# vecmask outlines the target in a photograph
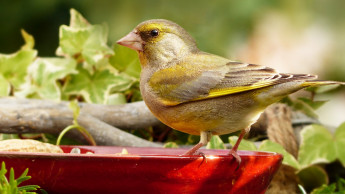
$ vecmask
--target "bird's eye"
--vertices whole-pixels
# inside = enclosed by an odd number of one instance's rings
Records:
[[[154,29],[150,31],[150,36],[155,37],[159,35],[159,31],[156,29]]]

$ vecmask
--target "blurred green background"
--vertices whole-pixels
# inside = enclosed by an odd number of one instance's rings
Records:
[[[124,1],[112,0],[77,0],[73,1],[63,0],[32,0],[28,1],[18,0],[2,0],[0,4],[0,53],[12,53],[19,49],[23,42],[20,32],[22,28],[34,36],[36,42],[35,47],[38,51],[40,56],[53,56],[58,45],[58,34],[60,25],[69,23],[69,8],[76,8],[91,24],[107,23],[109,27],[109,46],[130,31],[139,23],[147,19],[162,18],[172,20],[184,27],[196,40],[201,50],[228,57],[233,59],[247,62],[267,65],[278,69],[282,72],[305,73],[312,73],[317,74],[323,79],[345,81],[345,0],[334,0],[330,1],[318,0],[293,1],[289,0],[282,1],[268,0],[222,0],[208,1],[204,0],[194,1],[177,0],[173,1],[141,0]],[[340,111],[345,110],[345,95],[343,91],[332,106],[336,107],[338,120],[345,120]],[[328,113],[332,109],[320,111]]]

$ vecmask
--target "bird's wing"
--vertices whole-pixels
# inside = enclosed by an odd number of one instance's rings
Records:
[[[202,100],[222,96],[256,89],[274,85],[280,83],[296,80],[304,80],[313,79],[316,77],[308,74],[282,74],[271,68],[259,65],[241,63],[228,60],[214,55],[204,54],[202,56],[198,55],[192,56],[181,62],[169,68],[163,69],[154,73],[150,80],[150,84],[153,90],[165,105],[175,105],[190,101]]]

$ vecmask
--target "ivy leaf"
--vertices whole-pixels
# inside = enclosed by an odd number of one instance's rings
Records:
[[[24,30],[22,28],[21,33],[25,43],[21,48],[21,50],[32,50],[34,48],[35,42],[33,36],[29,34]]]
[[[269,140],[264,140],[260,145],[258,149],[253,142],[246,140],[242,140],[239,146],[238,150],[258,151],[274,152],[282,154],[284,156],[283,163],[283,164],[288,165],[296,169],[298,169],[300,168],[299,164],[295,158],[283,148],[280,144],[273,142]],[[238,138],[237,136],[230,136],[229,139],[230,144],[233,145],[235,144]]]
[[[309,101],[303,99],[296,99],[292,100],[290,97],[286,97],[282,99],[282,102],[287,104],[293,108],[295,110],[301,111],[302,112],[308,116],[314,118],[318,118],[318,116],[315,112],[314,108],[311,106],[317,107],[317,106],[321,106],[323,103],[320,105],[317,103],[314,105],[313,103],[309,103]]]
[[[315,189],[310,193],[313,194],[332,194],[332,193],[336,194],[336,186],[335,184],[331,184],[329,185],[323,185],[320,187]]]
[[[106,104],[111,105],[113,105],[126,104],[127,102],[125,95],[122,93],[117,93],[109,95],[107,99]]]
[[[128,48],[123,46],[115,45],[114,48],[115,55],[111,56],[109,60],[110,64],[120,72],[126,73],[128,75],[134,77],[138,79],[140,76],[141,67],[137,53],[131,49]]]
[[[30,65],[28,69],[28,79],[31,80],[22,86],[22,91],[15,93],[16,96],[26,97],[33,94],[36,94],[42,98],[46,99],[59,100],[61,99],[61,93],[60,88],[57,82],[58,80],[63,78],[68,75],[73,73],[77,73],[76,69],[76,64],[75,60],[68,58],[37,58],[35,62]]]
[[[178,148],[179,146],[174,142],[168,142],[164,144],[164,148]]]
[[[206,148],[209,149],[224,149],[226,148],[223,142],[219,136],[217,135],[213,135],[210,140],[207,144]]]
[[[71,9],[70,12],[71,17],[70,22],[70,26],[74,28],[85,28],[89,26],[90,26],[89,22],[78,12],[74,9]]]
[[[295,158],[294,156],[293,156],[283,148],[283,146],[277,143],[273,142],[269,140],[264,140],[259,147],[258,151],[259,150],[262,151],[266,151],[279,153],[283,155],[284,156],[283,163],[284,164],[292,167],[299,170],[300,166],[298,162]]]
[[[334,135],[335,141],[336,146],[335,147],[337,151],[339,160],[345,168],[345,165],[345,132],[345,122],[344,122],[337,128]]]
[[[303,97],[299,97],[301,98],[297,98],[307,104],[315,110],[319,108],[327,102],[329,101],[314,101],[308,98]]]
[[[252,141],[247,141],[249,140],[242,139],[242,140],[238,148],[238,150],[256,151],[257,151],[257,147],[255,145]],[[238,137],[236,136],[230,136],[229,139],[229,143],[233,146],[234,146],[238,139]]]
[[[333,138],[333,135],[325,127],[318,125],[311,125],[304,128],[301,132],[301,142],[299,154],[299,161],[302,167],[308,166],[312,164],[321,163],[328,163],[332,162],[337,159],[339,159],[341,163],[345,166],[345,123],[344,123],[338,127]]]
[[[94,66],[96,69],[108,64],[108,57],[114,54],[112,49],[107,46],[107,41],[108,29],[105,24],[101,25],[90,25],[84,17],[79,13],[73,9],[71,9],[71,17],[70,26],[62,25],[59,30],[59,46],[57,50],[57,55],[62,56],[67,56],[75,58],[79,62],[84,62],[84,67],[92,72]]]
[[[0,74],[0,97],[3,96],[8,96],[10,92],[11,89],[10,84],[2,74]]]
[[[187,144],[193,144],[193,145],[199,142],[200,136],[194,135],[190,135],[189,133],[187,140]]]
[[[1,86],[5,88],[2,90],[1,95],[8,95],[12,85],[16,89],[18,89],[20,85],[25,82],[25,77],[27,73],[26,70],[28,66],[32,63],[37,55],[37,51],[32,49],[34,45],[34,41],[31,35],[27,34],[23,29],[22,31],[22,35],[25,41],[25,43],[20,50],[15,53],[6,55],[7,54],[0,54],[0,67],[1,71],[0,74],[2,78],[1,79],[7,81],[2,81]]]
[[[87,102],[92,103],[96,103],[105,104],[108,97],[109,97],[111,89],[119,85],[126,85],[123,83],[131,84],[132,80],[128,80],[123,76],[115,75],[108,70],[98,71],[97,70],[94,74],[90,74],[86,69],[82,68],[78,68],[79,74],[71,75],[71,79],[66,83],[66,87],[64,88],[64,92],[70,94],[82,95]]]
[[[341,178],[340,177],[337,181],[337,187],[339,191],[343,191],[344,193],[345,189],[345,179]]]
[[[116,93],[123,92],[127,90],[136,82],[133,78],[128,76],[129,75],[123,74],[119,74],[118,76],[117,74],[118,80],[116,80],[116,84],[113,85],[110,93]]]
[[[339,87],[341,85],[339,84],[333,84],[331,85],[326,85],[314,87],[310,87],[306,88],[306,90],[320,94],[321,93],[325,93],[335,89]]]
[[[303,169],[302,170],[298,172],[298,176],[305,189],[310,192],[311,191],[314,189],[319,187],[325,184],[328,184],[329,181],[327,173],[324,169],[316,165],[314,165]]]

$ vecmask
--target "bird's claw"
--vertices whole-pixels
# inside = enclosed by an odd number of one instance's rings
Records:
[[[197,153],[203,157],[203,159],[202,164],[205,160],[206,163],[207,161],[206,155],[202,152]]]
[[[195,152],[193,154],[189,154],[188,152],[184,154],[180,155],[183,156],[199,156],[197,155],[202,156],[203,159],[201,163],[201,165],[204,161],[207,162],[207,160],[206,155],[202,152],[199,151]]]

